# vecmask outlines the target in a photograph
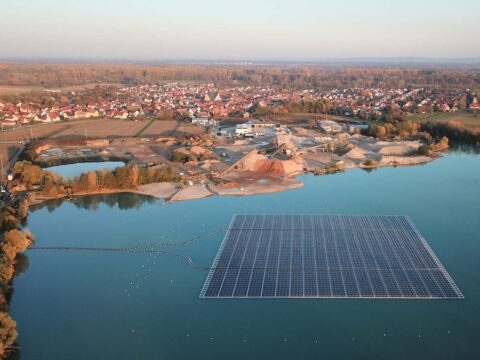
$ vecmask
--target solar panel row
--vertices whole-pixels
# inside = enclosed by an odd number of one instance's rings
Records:
[[[241,215],[233,218],[201,293],[200,297],[345,297],[368,298],[463,298],[462,294],[409,219],[403,216],[355,216],[333,215]]]

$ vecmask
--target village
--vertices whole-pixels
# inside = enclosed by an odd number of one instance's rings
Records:
[[[50,89],[42,94],[43,104],[32,102],[0,102],[0,112],[3,138],[0,157],[3,175],[19,160],[26,159],[48,170],[50,166],[86,162],[119,161],[144,168],[169,167],[180,180],[173,183],[146,184],[130,190],[164,199],[170,202],[214,195],[245,195],[279,191],[303,186],[296,176],[303,173],[326,174],[353,168],[371,169],[388,166],[413,165],[434,160],[437,152],[447,149],[448,140],[437,147],[423,132],[417,137],[418,126],[404,121],[407,113],[448,112],[476,112],[480,106],[476,94],[468,90],[412,89],[335,89],[328,91],[301,90],[246,86],[218,88],[214,84],[170,83],[162,85],[146,85],[119,87],[99,87],[66,93]],[[373,120],[387,122],[397,135],[368,132]],[[9,188],[22,192],[12,181]],[[405,124],[401,130],[395,130],[395,124]],[[36,201],[44,199],[37,196]]]
[[[11,102],[0,99],[0,123],[3,129],[38,123],[48,123],[76,119],[102,118],[117,119],[140,119],[149,118],[164,119],[177,117],[249,118],[252,116],[265,115],[279,116],[300,113],[328,114],[363,120],[380,120],[389,114],[399,121],[408,113],[455,112],[459,111],[478,112],[480,107],[477,95],[470,90],[426,88],[408,89],[372,89],[352,88],[321,91],[309,89],[299,90],[270,87],[240,86],[220,88],[214,84],[176,83],[170,83],[161,85],[146,85],[118,87],[103,95],[101,86],[81,91],[64,92],[54,89],[46,89],[41,92],[42,102],[28,101]],[[87,95],[80,99],[78,95]]]

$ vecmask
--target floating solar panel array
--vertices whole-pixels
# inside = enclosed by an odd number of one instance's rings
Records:
[[[201,298],[387,298],[414,299],[463,298],[462,294],[429,246],[408,217],[400,216],[295,215],[235,215],[232,220],[200,294]]]

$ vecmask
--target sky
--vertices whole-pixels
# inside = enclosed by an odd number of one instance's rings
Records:
[[[181,60],[296,60],[311,61],[336,58],[411,57],[453,58],[480,57],[480,0],[474,0],[289,0],[76,0],[0,0],[0,59],[15,58],[28,60],[37,58],[78,59]]]

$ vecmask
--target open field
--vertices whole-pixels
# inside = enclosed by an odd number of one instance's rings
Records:
[[[147,123],[147,121],[113,120],[115,119],[95,119],[93,120],[89,120],[69,122],[67,128],[49,137],[54,138],[105,138],[130,137],[135,136]]]
[[[407,119],[422,122],[430,121],[431,122],[454,122],[459,124],[470,130],[480,130],[480,115],[463,112],[451,113],[436,112],[429,114],[410,114]]]
[[[146,121],[136,121],[105,119],[89,119],[85,120],[79,120],[60,122],[48,124],[39,124],[6,130],[0,133],[0,141],[24,141],[32,137],[40,139],[49,138],[85,138],[85,131],[88,138],[104,138],[127,137],[136,135],[147,123]]]
[[[159,136],[175,136],[185,134],[189,134],[200,135],[205,133],[205,127],[201,126],[197,126],[187,123],[174,120],[146,120],[138,121],[111,119],[86,119],[82,120],[77,120],[65,121],[47,124],[37,124],[30,126],[25,126],[12,129],[6,129],[0,132],[0,142],[21,141],[29,140],[31,137],[40,139],[49,138],[61,139],[62,138],[85,138],[85,134],[89,138],[112,138],[142,136],[148,137]]]
[[[32,137],[41,139],[42,138],[46,138],[54,135],[59,132],[63,131],[69,127],[72,123],[62,122],[46,124],[40,124],[18,127],[9,129],[5,129],[0,132],[0,142],[22,141],[26,141],[31,139]]]
[[[80,85],[72,86],[53,87],[33,86],[0,86],[0,95],[5,95],[26,93],[35,90],[40,91],[45,90],[49,90],[51,91],[56,90],[60,90],[63,92],[80,91],[86,89],[90,89],[94,88],[97,84],[93,83],[91,84]],[[102,84],[97,85],[106,86],[124,86],[118,83],[108,84]]]
[[[177,136],[185,134],[189,134],[198,135],[205,134],[205,127],[201,126],[192,125],[191,123],[182,122],[175,120],[157,120],[153,121],[151,125],[143,131],[141,135],[146,137],[157,136]]]
[[[11,158],[22,145],[22,142],[29,141],[32,137],[38,139],[85,139],[85,135],[89,139],[109,139],[135,137],[178,136],[186,134],[200,135],[205,133],[206,129],[202,126],[197,126],[175,120],[147,120],[139,121],[108,119],[85,119],[81,120],[65,121],[47,124],[39,124],[0,131],[0,155],[5,163]]]

